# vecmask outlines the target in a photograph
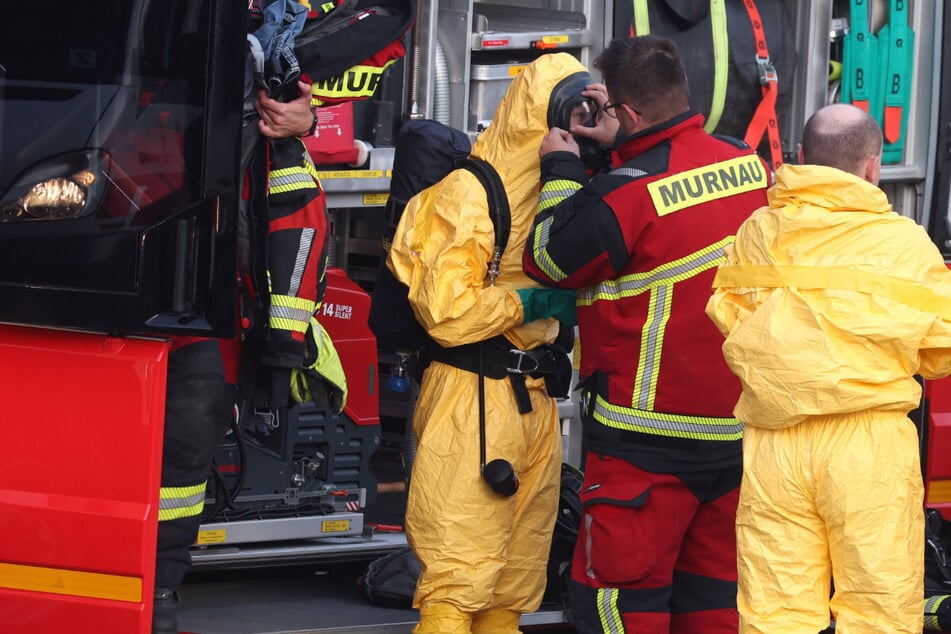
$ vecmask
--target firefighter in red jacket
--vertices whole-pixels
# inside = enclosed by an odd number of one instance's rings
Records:
[[[741,387],[722,359],[720,334],[708,325],[704,312],[715,270],[741,221],[765,202],[770,175],[762,161],[742,142],[716,138],[703,131],[704,116],[690,109],[684,69],[676,45],[666,37],[648,36],[613,40],[594,64],[602,72],[609,99],[598,129],[552,130],[540,146],[543,189],[522,262],[528,275],[545,285],[577,289],[584,435],[587,451],[581,497],[584,515],[572,565],[571,599],[573,619],[579,631],[734,634],[737,629],[734,521],[741,475],[741,424],[731,415]],[[617,146],[614,170],[587,178],[571,133],[608,140],[619,127],[624,136]]]
[[[263,161],[261,196],[251,198],[241,211],[253,219],[239,249],[246,253],[240,269],[254,269],[254,261],[263,265],[248,285],[253,292],[262,339],[253,363],[269,368],[268,373],[284,381],[282,389],[269,384],[267,391],[275,407],[287,404],[292,370],[304,366],[305,335],[323,292],[328,237],[325,200],[303,143],[296,137],[310,133],[316,120],[310,105],[310,84],[300,83],[301,96],[284,104],[259,93],[256,106],[260,120],[249,126],[265,140],[254,160]],[[174,339],[168,362],[163,459],[153,611],[152,634],[177,634],[178,590],[191,563],[189,549],[197,540],[213,452],[222,439],[235,403],[236,368],[224,366],[220,341],[188,337]]]

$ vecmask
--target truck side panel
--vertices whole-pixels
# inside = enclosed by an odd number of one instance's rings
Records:
[[[59,631],[68,624],[70,632],[150,632],[151,626],[168,342],[160,340],[136,340],[15,326],[0,326],[0,382],[4,387],[3,440],[0,444],[0,596],[3,631],[12,634]]]

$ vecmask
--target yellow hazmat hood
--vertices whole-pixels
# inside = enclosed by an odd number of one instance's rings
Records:
[[[419,321],[439,344],[451,346],[482,340],[503,333],[518,346],[527,349],[553,341],[558,329],[556,320],[539,320],[523,327],[521,303],[515,290],[535,284],[522,273],[521,259],[527,235],[535,215],[540,179],[539,145],[548,131],[548,111],[551,92],[563,79],[587,69],[568,53],[546,54],[530,63],[513,79],[489,126],[474,143],[471,154],[494,165],[506,190],[511,211],[511,232],[494,287],[485,287],[485,279],[494,244],[494,231],[488,210],[485,191],[475,176],[464,170],[456,170],[440,182],[414,196],[406,206],[395,235],[387,264],[398,280],[409,286],[409,299]]]

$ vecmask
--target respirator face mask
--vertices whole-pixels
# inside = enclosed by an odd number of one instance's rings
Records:
[[[580,157],[585,167],[593,173],[597,173],[608,167],[608,153],[594,140],[578,136],[574,136],[575,141],[579,144]],[[573,108],[570,116],[572,125],[578,125],[586,127],[596,127],[601,108],[593,100],[587,99]]]
[[[581,95],[587,86],[593,82],[588,72],[577,72],[560,81],[553,90],[549,101],[548,118],[549,127],[557,127],[568,131],[573,126],[596,127],[600,112],[600,108],[596,102]],[[607,159],[605,151],[594,141],[586,138],[574,136],[579,146],[581,159],[587,169],[597,172],[607,167]]]
[[[572,107],[569,116],[569,128],[575,126],[592,127],[596,127],[600,110],[599,106],[592,100],[587,98]]]

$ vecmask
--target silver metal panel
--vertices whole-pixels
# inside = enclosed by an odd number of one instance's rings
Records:
[[[559,624],[568,623],[568,616],[564,611],[558,610],[540,610],[536,612],[523,615],[520,620],[520,626],[533,626]]]
[[[446,8],[440,5],[439,20],[439,43],[445,65],[448,84],[448,105],[434,99],[433,112],[445,113],[446,116],[436,116],[432,117],[460,130],[465,130],[469,86],[470,58],[467,44],[471,27],[471,1],[451,0]]]
[[[199,540],[214,536],[215,541],[211,546],[227,545],[254,542],[285,541],[290,540],[324,538],[346,535],[363,535],[363,513],[335,513],[324,516],[283,518],[213,523],[204,524],[200,527]]]
[[[470,69],[469,115],[466,130],[479,132],[489,125],[499,104],[507,91],[512,80],[525,65],[524,61],[509,64],[489,65],[472,65]]]
[[[789,122],[784,127],[788,132],[787,142],[789,146],[783,148],[784,152],[794,152],[801,137],[804,123],[811,114],[826,104],[828,89],[827,81],[829,64],[829,38],[832,15],[832,0],[799,0],[791,3],[788,9],[791,11],[790,22],[796,31],[798,59],[792,88],[794,97],[791,101]],[[779,81],[785,81],[780,76]]]
[[[562,49],[574,49],[590,45],[595,39],[589,31],[577,31],[557,34],[531,32],[527,33],[513,32],[499,32],[488,31],[471,34],[471,46],[473,50],[490,51],[497,51],[517,49],[526,50],[534,48],[536,43],[547,38],[559,37],[558,47]]]
[[[562,452],[563,461],[573,466],[580,468],[583,459],[582,450],[583,443],[580,398],[580,392],[575,389],[579,379],[579,371],[575,368],[572,373],[571,388],[568,398],[558,400],[557,405],[559,418],[561,422]]]
[[[328,562],[358,559],[370,559],[407,546],[405,535],[401,533],[378,533],[371,536],[355,535],[279,543],[275,542],[260,543],[248,545],[218,546],[207,548],[193,548],[191,552],[193,565],[196,569],[262,566],[319,561]]]
[[[930,109],[929,126],[926,132],[929,140],[927,156],[925,167],[925,186],[922,201],[922,207],[916,215],[919,223],[926,228],[931,227],[931,218],[935,181],[938,131],[942,80],[942,37],[940,25],[944,25],[944,2],[936,3],[935,13],[932,24],[934,29],[931,82],[933,88]]]
[[[543,9],[538,6],[516,6],[509,4],[494,4],[487,1],[473,4],[473,26],[470,46],[472,50],[506,50],[513,49],[534,50],[539,43],[547,42],[560,48],[578,48],[591,43],[592,38],[587,28],[587,20],[585,14],[579,11]]]

